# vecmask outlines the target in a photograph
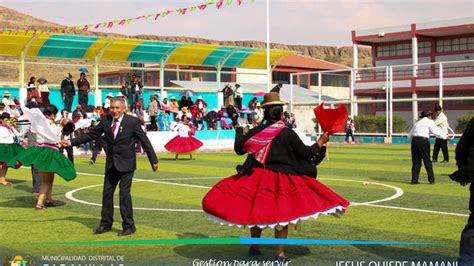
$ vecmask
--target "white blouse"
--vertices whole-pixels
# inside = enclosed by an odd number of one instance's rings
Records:
[[[31,123],[30,130],[37,135],[37,143],[41,144],[43,143],[52,144],[56,144],[60,141],[61,137],[61,127],[52,122],[47,118],[44,115],[38,108],[34,108],[30,109],[22,105],[22,109],[24,113],[23,118],[28,119]]]

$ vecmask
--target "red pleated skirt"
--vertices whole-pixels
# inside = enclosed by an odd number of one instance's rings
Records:
[[[235,175],[219,181],[206,195],[203,200],[203,209],[206,217],[215,222],[220,224],[252,227],[257,226],[261,228],[267,227],[284,226],[291,224],[296,224],[300,221],[312,218],[316,218],[320,215],[332,214],[337,215],[344,213],[349,206],[349,202],[312,177],[280,173],[271,170],[260,168],[253,168],[253,173],[249,175]]]
[[[203,144],[203,143],[196,138],[192,137],[193,136],[185,137],[181,137],[178,135],[169,141],[165,146],[166,150],[167,150],[174,153],[181,154],[186,154],[191,153],[199,149]]]

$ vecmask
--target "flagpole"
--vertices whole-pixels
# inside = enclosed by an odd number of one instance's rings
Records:
[[[266,60],[267,80],[267,91],[268,93],[271,89],[271,78],[270,53],[270,20],[269,15],[270,17],[269,4],[269,0],[266,0]]]

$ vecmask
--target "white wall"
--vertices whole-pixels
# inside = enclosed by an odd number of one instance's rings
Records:
[[[267,80],[266,79],[266,75],[260,75],[261,74],[266,74],[266,70],[256,69],[247,69],[237,68],[236,71],[236,82],[239,83],[261,83],[266,84]],[[248,73],[252,73],[252,74],[238,74],[243,72]],[[260,74],[258,75],[251,75],[254,73],[256,74]]]
[[[314,128],[316,124],[312,121],[315,117],[313,110],[316,106],[304,106],[300,105],[300,106],[295,105],[294,107],[293,105],[293,113],[295,114],[297,127],[307,134],[312,134],[313,136],[316,132]]]
[[[350,99],[350,91],[349,87],[341,87],[327,86],[323,86],[322,89],[322,95],[331,97],[336,99],[345,100]],[[315,92],[318,93],[319,91],[319,87],[317,86],[310,86],[310,90]]]
[[[436,61],[439,62],[453,61],[470,60],[474,60],[474,53],[466,53],[462,54],[446,55],[440,56],[436,56]],[[465,64],[469,65],[473,65],[472,61],[468,63]]]

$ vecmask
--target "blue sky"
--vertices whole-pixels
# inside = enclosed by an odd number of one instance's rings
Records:
[[[389,0],[270,0],[271,41],[288,44],[329,45],[340,46],[351,45],[351,30],[374,28],[474,16],[474,1],[466,0]],[[157,21],[152,19],[139,21],[123,27],[115,26],[112,32],[131,35],[138,34],[153,34],[167,36],[184,36],[223,40],[252,40],[265,41],[265,30],[266,4],[265,0],[256,0],[253,4],[246,0],[242,0],[242,5],[238,6],[234,3],[219,10],[212,6],[203,11],[196,11],[187,15],[173,14]],[[114,20],[161,12],[165,10],[202,4],[208,0],[155,1],[137,0],[128,1],[122,0],[60,0],[0,0],[0,5],[46,20],[70,26]]]

